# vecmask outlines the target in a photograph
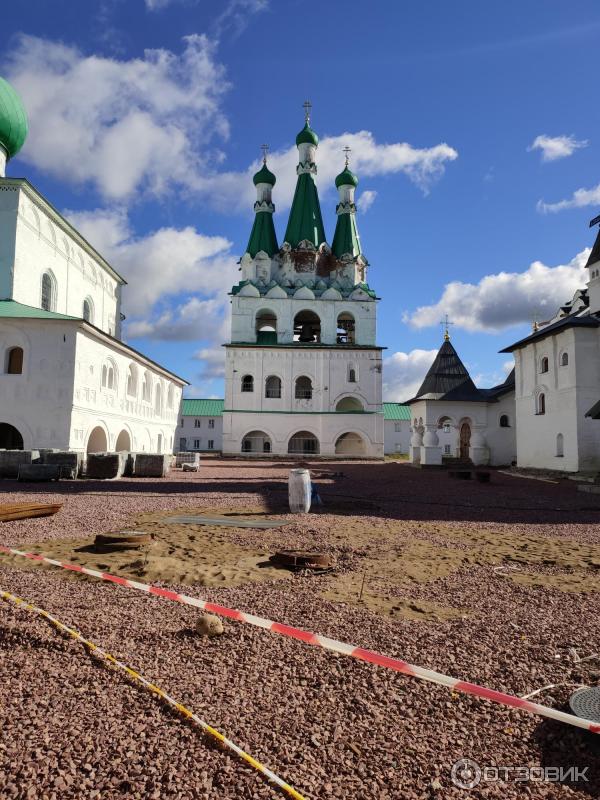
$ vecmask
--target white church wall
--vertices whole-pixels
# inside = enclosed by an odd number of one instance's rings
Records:
[[[490,449],[490,464],[494,466],[509,466],[517,459],[516,442],[516,419],[515,398],[514,391],[500,397],[498,403],[490,403],[487,407],[487,425],[485,431],[485,437]],[[507,428],[501,424],[503,417],[509,419]]]

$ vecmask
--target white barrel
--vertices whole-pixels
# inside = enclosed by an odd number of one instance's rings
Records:
[[[294,513],[306,513],[310,510],[311,504],[311,483],[309,470],[305,469],[292,469],[289,474],[289,480],[288,484],[289,492],[289,503],[290,511]]]

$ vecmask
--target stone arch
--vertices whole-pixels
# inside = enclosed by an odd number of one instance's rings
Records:
[[[109,448],[109,438],[107,428],[102,424],[100,423],[91,429],[87,439],[86,450],[87,453],[102,452],[107,452]]]
[[[83,319],[90,323],[90,324],[94,324],[95,315],[93,299],[88,295],[84,300],[83,303],[82,313]]]
[[[354,344],[356,340],[356,323],[354,315],[348,311],[339,312],[337,319],[336,340],[337,344]]]
[[[174,407],[174,388],[173,384],[169,384],[167,395],[167,408],[172,411]]]
[[[118,452],[126,451],[130,452],[132,449],[132,439],[131,434],[128,428],[123,428],[118,435],[116,440],[115,447],[115,451]]]
[[[265,398],[269,398],[280,399],[282,396],[282,380],[277,374],[269,374],[265,380]]]
[[[277,341],[277,326],[278,322],[277,315],[271,308],[262,308],[255,314],[255,330],[257,343],[265,342],[268,340],[273,340]]]
[[[158,416],[162,415],[163,405],[163,392],[162,385],[158,381],[155,388],[154,399],[154,411]]]
[[[138,389],[138,371],[137,367],[134,363],[130,363],[128,367],[127,378],[126,390],[126,394],[131,397],[136,397]]]
[[[113,358],[109,357],[105,361],[102,366],[101,373],[101,387],[113,391],[117,391],[118,387],[118,372],[116,363]]]
[[[341,398],[336,402],[335,411],[342,413],[355,413],[364,412],[364,405],[361,399],[356,396],[349,395]]]
[[[288,454],[305,456],[316,455],[320,454],[320,445],[318,437],[310,431],[306,430],[300,430],[291,435],[288,441]]]
[[[353,431],[349,431],[340,435],[335,442],[335,455],[358,456],[366,456],[366,445],[363,436],[358,433]]]
[[[24,441],[23,436],[19,429],[9,423],[4,422],[0,422],[0,449],[15,450],[20,450],[24,449]]]
[[[302,374],[295,379],[294,394],[295,399],[301,399],[308,400],[312,399],[313,393],[313,386],[311,377]]]
[[[35,230],[39,237],[41,229],[40,220],[40,216],[36,208],[33,204],[29,204],[28,209],[31,219],[31,223]]]
[[[293,341],[302,344],[321,343],[321,320],[318,314],[309,309],[304,309],[295,314],[293,328]]]
[[[50,311],[55,311],[57,303],[57,280],[52,270],[48,269],[42,273],[40,284],[40,306],[43,310]]]
[[[272,437],[266,432],[259,430],[251,430],[242,437],[241,448],[241,453],[268,454],[272,453]]]
[[[437,423],[437,428],[442,430],[445,426],[449,425],[454,428],[455,424],[455,421],[450,415],[444,414],[438,418]]]

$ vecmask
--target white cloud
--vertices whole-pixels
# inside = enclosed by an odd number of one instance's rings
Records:
[[[454,281],[446,285],[439,301],[432,305],[419,307],[413,312],[404,315],[404,321],[418,329],[435,325],[447,314],[457,326],[472,331],[497,332],[514,325],[531,322],[534,314],[539,313],[547,318],[553,315],[560,305],[571,298],[575,290],[583,286],[587,279],[585,266],[590,250],[586,249],[573,258],[568,264],[549,267],[538,261],[533,262],[526,270],[520,273],[501,272],[483,277],[477,284]]]
[[[234,257],[230,254],[231,242],[221,236],[206,236],[191,227],[180,228],[164,227],[143,236],[133,236],[125,211],[98,210],[91,212],[65,211],[66,215],[80,231],[131,284],[124,289],[124,312],[134,316],[127,326],[129,336],[169,339],[208,339],[223,335],[223,321],[229,306],[227,293],[238,278],[238,268]],[[164,307],[168,301],[175,302],[175,307]]]
[[[364,190],[358,199],[357,204],[358,210],[362,212],[362,213],[366,213],[374,203],[377,196],[377,192],[373,190]]]
[[[225,348],[218,345],[207,348],[202,348],[194,354],[194,358],[202,362],[202,368],[199,377],[209,380],[216,378],[222,378],[225,374]]]
[[[600,183],[590,189],[581,188],[576,190],[570,199],[566,199],[553,203],[547,203],[541,200],[537,202],[537,210],[543,213],[553,213],[572,208],[577,208],[600,204]]]
[[[174,0],[145,0],[145,4],[147,9],[151,11],[161,10],[161,9],[165,8],[174,2]]]
[[[543,162],[549,162],[571,156],[577,150],[588,146],[588,140],[578,140],[572,135],[563,135],[555,137],[551,137],[546,135],[538,135],[528,149],[530,151],[537,150],[541,150],[541,158]]]
[[[229,0],[223,12],[218,16],[214,26],[216,35],[220,37],[228,30],[234,38],[240,35],[246,28],[252,15],[268,9],[269,0]]]
[[[228,88],[223,67],[215,61],[215,43],[202,34],[185,37],[183,53],[177,54],[164,49],[146,50],[141,58],[122,60],[93,55],[88,57],[73,47],[22,34],[8,60],[8,77],[22,96],[29,116],[30,134],[21,155],[24,160],[53,175],[78,184],[93,183],[105,198],[123,200],[142,188],[156,193],[173,184],[190,185],[219,158],[211,148],[213,138],[226,139],[229,132],[227,120],[219,107],[222,95]]]
[[[429,350],[415,349],[407,353],[399,351],[384,359],[383,366],[383,396],[385,401],[403,402],[414,397],[437,354],[438,350]]]

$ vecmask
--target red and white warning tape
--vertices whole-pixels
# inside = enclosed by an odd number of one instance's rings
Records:
[[[273,772],[242,749],[231,740],[199,717],[185,706],[174,699],[159,687],[100,647],[86,638],[78,631],[68,626],[44,610],[10,593],[0,589],[0,599],[11,602],[15,605],[44,618],[59,630],[64,632],[74,639],[81,642],[89,651],[100,657],[113,666],[127,673],[133,680],[138,682],[184,716],[197,724],[209,735],[234,752],[288,795],[296,800],[306,800],[306,798]]]
[[[0,552],[23,557],[84,574],[120,585],[179,602],[222,616],[251,625],[338,653],[403,673],[410,676],[445,686],[455,691],[467,694],[585,729],[593,733],[600,733],[600,723],[589,720],[529,701],[525,699],[451,677],[438,672],[414,665],[400,659],[389,657],[377,652],[362,648],[310,632],[163,588],[142,583],[77,565],[18,550],[0,545]]]

